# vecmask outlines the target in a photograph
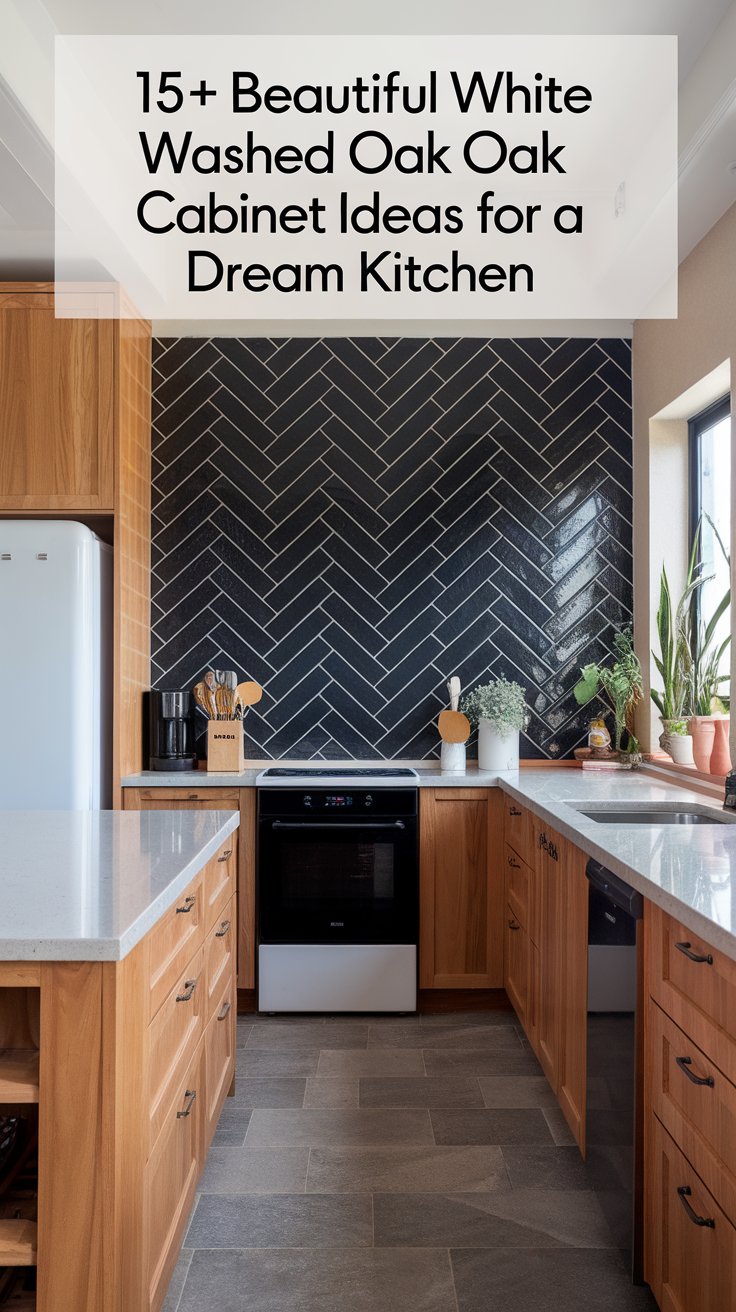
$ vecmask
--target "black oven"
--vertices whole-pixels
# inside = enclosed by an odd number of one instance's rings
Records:
[[[417,792],[415,788],[342,789],[332,788],[261,788],[258,800],[257,907],[259,944],[416,944],[418,928],[418,861]]]

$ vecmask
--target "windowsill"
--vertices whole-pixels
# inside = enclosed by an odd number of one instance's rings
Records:
[[[725,775],[710,774],[699,770],[694,766],[686,766],[673,762],[670,757],[662,753],[646,754],[643,770],[664,780],[704,792],[722,799],[724,794]]]

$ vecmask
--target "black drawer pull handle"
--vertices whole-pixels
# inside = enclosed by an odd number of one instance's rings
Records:
[[[188,914],[192,910],[196,900],[195,895],[190,895],[185,898],[183,905],[176,908],[176,914]]]
[[[513,858],[509,856],[507,859],[509,866],[516,868],[521,868],[521,864]]]
[[[676,949],[682,953],[691,961],[698,964],[704,964],[713,965],[713,958],[711,954],[697,954],[691,950],[691,944],[688,940],[684,942],[675,942]]]
[[[689,1068],[692,1063],[692,1058],[688,1057],[677,1057],[676,1064],[693,1084],[700,1086],[714,1087],[714,1080],[711,1076],[705,1077],[699,1077],[693,1074]]]
[[[187,795],[187,800],[200,800],[199,795],[195,792],[196,793],[191,793]]]
[[[177,1111],[176,1115],[177,1119],[188,1117],[190,1114],[197,1095],[195,1090],[187,1090],[185,1092],[185,1098],[188,1100],[186,1106],[181,1110]]]
[[[520,925],[512,919],[508,919],[508,926],[511,930],[516,931],[520,929]]]
[[[231,848],[224,851],[218,858],[218,863],[222,863],[226,861],[232,854],[232,848]]]
[[[221,922],[221,926],[220,930],[216,931],[215,937],[219,938],[223,938],[227,933],[230,927],[231,921],[228,919]]]
[[[547,838],[546,833],[540,833],[538,837],[538,845],[540,849],[545,849],[545,850],[549,848],[549,841]]]
[[[197,979],[193,979],[185,981],[185,992],[176,996],[176,1002],[187,1002],[191,1000],[195,991],[197,983]]]
[[[515,807],[511,806],[509,809],[509,815],[513,817],[522,817],[522,811]]]
[[[687,1199],[692,1196],[692,1191],[689,1186],[681,1186],[677,1188],[677,1193],[690,1220],[698,1226],[713,1229],[715,1228],[715,1221],[711,1218],[707,1218],[699,1216],[690,1205]]]
[[[221,1021],[226,1018],[231,1008],[231,1004],[229,1000],[225,1001],[220,1011],[217,1016],[217,1021]]]

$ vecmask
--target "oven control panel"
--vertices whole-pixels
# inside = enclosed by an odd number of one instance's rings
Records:
[[[353,816],[369,813],[397,816],[411,816],[417,813],[417,788],[381,789],[375,791],[356,789],[338,791],[333,788],[291,789],[272,789],[264,788],[259,790],[259,813],[263,816],[278,816],[330,812]]]

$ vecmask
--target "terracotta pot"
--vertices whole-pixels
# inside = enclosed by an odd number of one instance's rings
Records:
[[[731,771],[732,765],[729,747],[730,716],[715,717],[714,724],[715,734],[709,769],[712,774],[725,775]]]
[[[688,728],[692,737],[693,755],[696,767],[700,772],[710,772],[710,763],[715,737],[715,721],[713,717],[693,716],[688,723]]]

